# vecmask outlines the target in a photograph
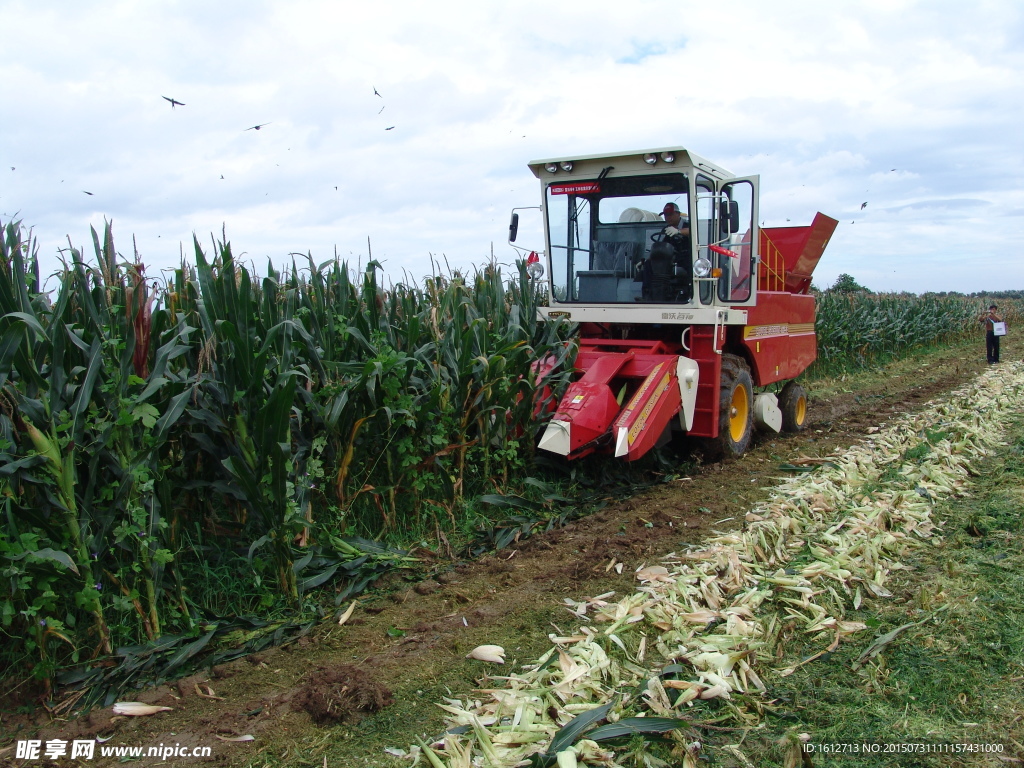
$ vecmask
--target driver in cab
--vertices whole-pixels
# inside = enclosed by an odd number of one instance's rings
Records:
[[[673,202],[666,202],[661,214],[666,224],[662,231],[651,237],[653,243],[640,275],[643,282],[642,300],[658,302],[688,302],[692,296],[692,267],[690,263],[690,229],[688,220],[683,218],[679,206]]]
[[[673,202],[667,202],[661,214],[664,219],[666,224],[665,233],[671,237],[681,235],[688,239],[690,235],[689,220],[683,217],[678,205]]]

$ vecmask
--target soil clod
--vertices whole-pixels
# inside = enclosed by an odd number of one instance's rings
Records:
[[[331,668],[321,667],[310,675],[293,700],[293,705],[306,711],[318,725],[357,721],[365,715],[377,712],[394,702],[391,691],[371,678],[365,671],[350,665],[341,665]]]

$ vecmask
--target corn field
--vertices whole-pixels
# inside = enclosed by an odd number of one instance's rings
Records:
[[[20,226],[11,222],[3,231],[0,276],[0,557],[3,568],[0,623],[9,643],[40,679],[49,679],[58,665],[111,655],[119,646],[151,642],[175,633],[202,637],[219,610],[236,613],[267,607],[279,598],[297,606],[306,591],[340,577],[370,581],[373,563],[402,558],[378,542],[440,540],[467,523],[464,500],[521,482],[534,447],[534,387],[559,384],[553,378],[535,383],[530,363],[550,353],[563,360],[572,350],[560,325],[536,323],[537,295],[522,266],[510,281],[490,266],[472,276],[429,277],[423,285],[380,286],[375,261],[355,281],[346,265],[336,260],[256,277],[234,259],[228,242],[215,243],[212,259],[196,242],[193,266],[183,263],[165,283],[146,277],[142,263],[120,260],[109,228],[93,233],[94,264],[73,249],[54,291],[41,291],[36,246]]]
[[[138,259],[123,260],[115,249],[111,227],[92,233],[93,259],[72,248],[52,290],[43,290],[34,240],[18,223],[7,223],[0,240],[0,630],[8,637],[0,664],[23,664],[43,681],[71,663],[134,653],[159,641],[172,666],[197,653],[218,633],[234,627],[220,618],[263,612],[280,604],[294,611],[317,586],[335,586],[337,603],[406,557],[387,545],[444,544],[480,523],[474,500],[491,493],[517,493],[528,483],[537,431],[536,392],[562,392],[574,346],[566,343],[572,328],[536,319],[540,296],[520,263],[509,278],[490,265],[470,276],[432,276],[417,284],[380,285],[375,261],[358,275],[338,260],[268,271],[262,279],[236,260],[227,241],[194,247],[194,265],[185,262],[167,279],[153,280]],[[971,330],[979,308],[968,299],[823,296],[819,304],[819,369],[866,365]],[[550,354],[558,363],[539,382],[532,373],[534,362]]]
[[[945,296],[903,294],[827,293],[819,295],[817,310],[818,359],[810,370],[811,375],[826,376],[867,367],[901,357],[913,350],[960,339],[970,335],[982,336],[978,318],[987,302],[960,296]],[[1016,312],[1008,305],[1010,317],[1011,322]]]

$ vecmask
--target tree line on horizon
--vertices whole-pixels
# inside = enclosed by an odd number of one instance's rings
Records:
[[[861,284],[851,275],[847,273],[841,273],[830,287],[823,289],[813,284],[810,291],[816,295],[829,294],[849,294],[853,293],[876,294],[888,294],[943,298],[947,297],[987,299],[1024,300],[1024,290],[1007,290],[970,292],[950,291],[927,291],[919,294],[907,291],[894,291],[876,292]]]

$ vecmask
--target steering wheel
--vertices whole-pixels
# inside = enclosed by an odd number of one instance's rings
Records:
[[[664,242],[670,239],[669,235],[663,230],[651,234],[650,238],[653,243],[659,243]]]

